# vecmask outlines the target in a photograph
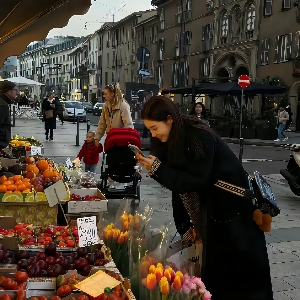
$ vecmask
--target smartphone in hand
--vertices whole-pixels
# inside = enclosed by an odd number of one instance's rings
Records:
[[[135,155],[139,154],[144,157],[146,156],[142,153],[141,148],[140,150],[137,146],[130,144],[128,146],[135,154]]]

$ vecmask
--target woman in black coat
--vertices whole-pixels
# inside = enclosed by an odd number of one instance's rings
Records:
[[[205,107],[203,103],[201,103],[197,102],[199,103],[194,103],[193,107],[190,113],[190,115],[192,115],[198,117],[204,123],[209,126],[209,123],[207,119],[207,116]]]
[[[268,256],[264,234],[253,220],[254,207],[250,201],[213,186],[219,179],[244,188],[249,188],[247,176],[240,162],[225,142],[200,120],[192,116],[181,115],[175,104],[164,97],[157,96],[149,99],[145,104],[142,111],[142,118],[146,127],[150,130],[153,137],[152,142],[152,155],[146,158],[139,156],[139,162],[150,171],[149,175],[162,185],[172,191],[172,199],[173,213],[175,224],[181,236],[184,245],[189,245],[191,241],[191,226],[194,226],[198,236],[203,242],[202,278],[207,288],[212,294],[214,300],[273,300],[273,296]]]
[[[54,94],[50,94],[52,95],[49,95],[48,99],[44,99],[43,103],[42,104],[43,120],[45,124],[45,130],[46,140],[52,141],[53,139],[53,130],[56,129],[56,120],[55,101]],[[47,117],[48,114],[47,111],[51,113],[52,110],[52,116],[51,118]]]

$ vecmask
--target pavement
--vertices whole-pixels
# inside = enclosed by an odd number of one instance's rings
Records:
[[[300,300],[300,198],[293,195],[287,183],[279,173],[279,170],[286,167],[290,152],[282,147],[276,147],[277,144],[253,144],[244,146],[243,164],[246,171],[250,173],[254,171],[259,171],[272,186],[276,198],[281,209],[281,214],[274,219],[271,232],[265,235],[268,246],[268,250],[273,284],[274,300]],[[159,185],[152,179],[145,176],[147,172],[143,171],[143,178],[141,184],[141,202],[138,210],[141,210],[149,203],[155,212],[151,222],[152,228],[159,228],[163,222],[171,222],[171,232],[175,233],[175,229],[172,216],[171,197],[171,193],[167,190]],[[57,128],[54,133],[54,142],[44,142],[45,150],[45,156],[51,157],[58,163],[64,163],[67,157],[74,159],[81,148],[76,145],[76,125],[68,122],[61,126],[57,121]],[[18,134],[26,136],[34,136],[42,141],[45,139],[43,123],[38,120],[34,120],[16,119],[16,126],[12,129],[14,134]],[[109,213],[112,218],[116,215],[121,200],[109,200]],[[82,145],[86,131],[86,123],[80,123],[79,129],[79,144]],[[287,134],[291,137],[289,143],[300,143],[300,134],[292,133]],[[238,154],[239,146],[231,140],[227,142],[237,156]],[[100,163],[97,169],[98,177],[100,172]],[[149,153],[145,150],[145,154]]]

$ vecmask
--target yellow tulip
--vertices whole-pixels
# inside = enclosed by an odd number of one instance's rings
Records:
[[[120,244],[124,244],[125,242],[125,238],[124,233],[120,233],[119,238],[118,236],[117,243]]]
[[[104,232],[104,237],[107,239],[111,239],[113,235],[113,231],[111,230],[109,230],[105,229]]]
[[[154,265],[151,265],[149,268],[149,273],[155,274],[156,268]]]
[[[147,289],[152,290],[154,290],[156,287],[156,278],[154,274],[151,273],[147,275],[146,280],[146,285]]]
[[[167,278],[166,277],[162,277],[159,283],[160,290],[161,294],[166,296],[169,295],[170,291],[170,286]]]
[[[164,274],[163,268],[158,267],[158,268],[155,269],[155,274],[157,282],[161,282],[160,281],[163,276],[163,272]]]
[[[106,228],[107,230],[111,230],[115,228],[113,223],[112,223],[106,226]]]
[[[124,220],[122,223],[122,227],[123,231],[128,231],[129,229],[129,224],[128,220]]]
[[[184,276],[182,272],[181,271],[177,271],[176,273],[176,277],[177,276],[180,278],[181,282],[182,285],[184,281]]]
[[[163,265],[161,263],[157,263],[157,266],[155,267],[159,268],[163,268]]]
[[[113,229],[113,239],[117,240],[121,232],[119,229]]]

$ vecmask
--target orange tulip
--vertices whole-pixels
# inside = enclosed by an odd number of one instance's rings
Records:
[[[161,294],[167,296],[170,292],[170,286],[167,278],[166,277],[162,277],[159,283],[160,290]]]
[[[151,273],[152,274],[148,274],[146,278],[146,285],[147,289],[152,290],[154,290],[156,287],[156,279],[155,275]]]
[[[120,233],[119,238],[118,236],[117,243],[120,244],[124,244],[125,242],[125,238],[124,233]]]
[[[181,282],[182,285],[184,282],[184,276],[182,272],[181,271],[177,271],[176,273],[176,277],[177,276],[180,278]]]
[[[151,264],[147,261],[145,261],[141,263],[140,268],[141,277],[143,278],[147,278],[146,277],[148,274],[149,269],[150,265]]]
[[[157,282],[159,282],[163,276],[164,270],[163,272],[163,268],[159,268],[161,267],[155,269],[155,274]]]
[[[157,266],[155,267],[160,268],[158,267],[163,268],[163,265],[161,263],[157,263]]]
[[[122,222],[122,227],[123,231],[128,231],[129,229],[129,224],[128,220],[126,220]]]
[[[104,235],[105,239],[111,239],[113,235],[113,231],[109,229],[105,229],[104,231]]]
[[[120,234],[121,233],[119,229],[113,229],[113,239],[117,240]]]
[[[151,265],[149,268],[149,273],[155,274],[156,268],[154,265]]]
[[[174,280],[172,286],[175,290],[179,291],[181,289],[182,285],[181,279],[180,276],[177,275]]]
[[[128,231],[127,231],[123,233],[125,240],[126,242],[128,239]]]
[[[106,226],[106,228],[107,230],[111,230],[115,228],[113,223],[112,223]]]
[[[172,270],[173,269],[169,268],[165,270],[163,276],[167,278],[166,279],[169,281],[167,282],[171,282],[172,273],[171,275],[172,271]]]

